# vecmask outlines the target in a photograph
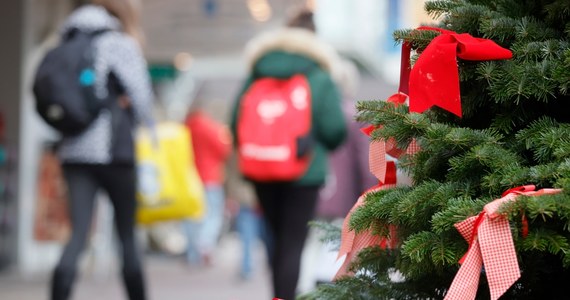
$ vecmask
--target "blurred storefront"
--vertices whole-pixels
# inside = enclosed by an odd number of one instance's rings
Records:
[[[396,28],[412,27],[426,19],[419,13],[425,0],[262,0],[143,0],[143,26],[147,36],[145,51],[161,107],[166,111],[163,117],[178,119],[182,118],[189,103],[196,97],[210,98],[214,112],[218,111],[222,120],[245,73],[245,65],[242,59],[242,48],[248,40],[261,31],[281,26],[294,5],[309,5],[315,7],[316,20],[320,36],[331,43],[345,56],[356,61],[369,76],[370,89],[359,98],[382,98],[387,91],[378,92],[378,85],[392,85],[399,72],[399,52],[391,38],[391,31]],[[27,275],[47,270],[53,266],[61,250],[61,238],[41,239],[34,230],[39,203],[41,181],[40,162],[45,161],[44,151],[58,136],[35,115],[34,101],[31,91],[31,80],[40,58],[57,40],[57,28],[70,10],[83,0],[20,0],[16,1],[1,1],[0,10],[3,24],[0,28],[3,43],[0,60],[5,72],[0,73],[0,272],[12,267]],[[110,208],[101,200],[94,234],[93,251],[99,260],[108,261],[113,255],[111,227],[101,224],[109,224]]]

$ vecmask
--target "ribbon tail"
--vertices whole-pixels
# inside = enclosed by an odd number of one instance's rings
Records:
[[[400,81],[398,91],[400,93],[409,94],[409,78],[411,69],[410,66],[411,44],[408,42],[404,42],[402,46],[401,59]]]
[[[369,145],[369,170],[377,179],[383,183],[385,183],[386,175],[386,142],[383,140],[379,141],[372,141]]]
[[[500,217],[495,219],[490,219],[483,223],[479,229],[479,239],[482,255],[491,296],[491,300],[499,299],[521,276],[516,253],[508,220],[504,217]]]
[[[350,252],[348,253],[347,253],[344,261],[342,265],[334,276],[333,281],[335,281],[339,279],[344,276],[349,275],[348,268],[349,270],[350,263],[352,260],[354,255],[353,253],[355,252]]]
[[[351,214],[349,212],[349,214],[345,219],[343,223],[341,234],[341,243],[337,258],[337,260],[339,259],[344,255],[350,252],[353,246],[354,239],[355,235],[354,231],[349,230],[349,222]]]
[[[468,252],[462,265],[461,266],[443,300],[466,300],[475,299],[478,287],[483,261],[478,241],[476,240]]]
[[[338,255],[337,260],[346,254],[352,251],[355,237],[355,232],[349,229],[349,225],[351,216],[354,211],[359,207],[364,204],[364,200],[366,196],[366,193],[363,193],[357,200],[345,218],[341,230],[341,243]]]

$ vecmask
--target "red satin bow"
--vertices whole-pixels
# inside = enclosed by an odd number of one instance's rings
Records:
[[[460,261],[461,266],[452,283],[446,295],[445,300],[462,300],[475,299],[482,267],[484,266],[492,300],[498,299],[520,278],[520,271],[508,219],[498,213],[499,207],[505,203],[516,200],[519,195],[535,196],[559,193],[560,189],[542,189],[536,192],[534,184],[508,190],[501,198],[487,204],[479,215],[471,217],[454,225],[457,229],[470,244],[467,252]]]
[[[409,42],[404,42],[402,49],[402,60],[399,91],[397,95],[402,93],[409,95],[410,112],[422,112],[433,106],[438,106],[460,117],[462,116],[459,86],[459,78],[456,57],[466,60],[477,61],[507,59],[513,58],[510,50],[501,47],[491,40],[473,37],[467,33],[459,34],[451,31],[430,27],[419,27],[418,30],[432,30],[441,32],[440,36],[435,37],[421,54],[410,72],[410,54],[411,46]]]

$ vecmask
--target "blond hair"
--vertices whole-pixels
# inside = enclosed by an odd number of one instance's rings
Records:
[[[144,44],[144,36],[140,24],[141,5],[139,0],[91,0],[92,3],[103,7],[120,21],[124,32],[132,37],[142,45]]]

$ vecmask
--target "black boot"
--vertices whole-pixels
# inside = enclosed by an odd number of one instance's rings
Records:
[[[75,276],[75,270],[59,266],[54,270],[51,285],[51,300],[68,300],[70,297],[72,284],[73,284]]]

